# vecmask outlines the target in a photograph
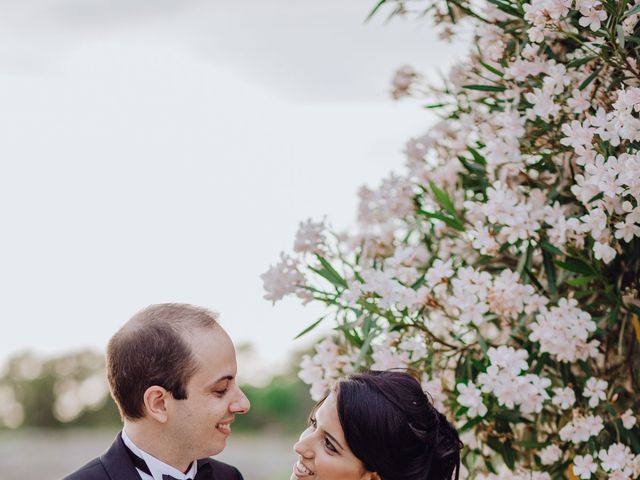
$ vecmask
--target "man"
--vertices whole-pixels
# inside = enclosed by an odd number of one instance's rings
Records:
[[[218,323],[215,314],[203,308],[184,304],[160,304],[151,306],[138,313],[111,338],[107,350],[107,375],[112,395],[120,411],[125,426],[107,452],[68,476],[65,480],[243,480],[237,468],[209,458],[223,450],[236,414],[247,413],[250,407],[249,401],[236,383],[236,366],[235,350],[230,338]]]

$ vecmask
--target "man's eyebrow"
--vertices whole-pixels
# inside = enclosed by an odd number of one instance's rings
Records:
[[[223,381],[230,381],[234,379],[234,376],[230,375],[226,375],[222,377],[221,377],[208,385],[206,388],[211,388],[217,384]]]

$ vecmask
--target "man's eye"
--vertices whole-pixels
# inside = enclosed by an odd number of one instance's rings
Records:
[[[228,388],[226,388],[222,390],[218,390],[214,391],[214,394],[219,397],[223,397],[228,391]]]
[[[325,442],[325,447],[329,450],[335,453],[337,453],[337,450],[331,442],[325,437],[324,444]]]
[[[310,418],[308,422],[310,427],[313,427],[315,429],[317,426],[317,422],[315,418]]]

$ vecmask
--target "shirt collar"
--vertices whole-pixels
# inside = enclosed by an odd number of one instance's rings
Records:
[[[136,455],[143,459],[147,465],[154,480],[163,480],[163,475],[169,475],[178,480],[185,480],[194,479],[197,472],[197,461],[193,461],[188,471],[184,473],[149,454],[138,447],[134,443],[123,428],[122,435],[123,443]]]

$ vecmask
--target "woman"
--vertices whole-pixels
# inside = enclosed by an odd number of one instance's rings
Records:
[[[448,480],[459,476],[461,442],[455,429],[440,412],[435,409],[423,391],[418,381],[407,373],[388,371],[371,371],[350,376],[339,381],[328,395],[315,406],[310,415],[309,426],[301,435],[294,448],[299,460],[294,464],[291,480]]]

